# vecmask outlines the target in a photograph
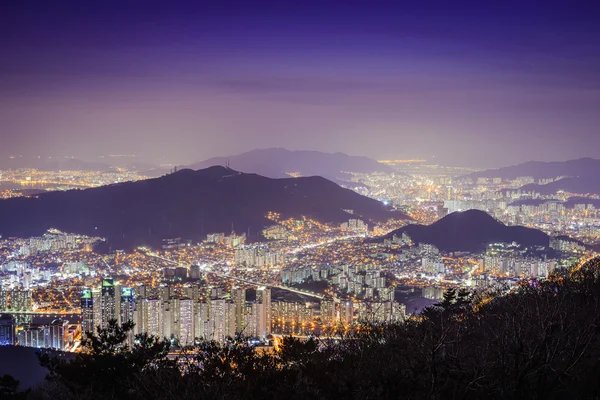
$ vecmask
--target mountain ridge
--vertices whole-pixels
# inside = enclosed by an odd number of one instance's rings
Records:
[[[331,180],[337,180],[342,183],[347,180],[347,175],[343,172],[357,172],[361,173],[378,172],[393,172],[392,168],[367,157],[359,156],[350,156],[340,152],[328,153],[306,150],[290,150],[283,148],[270,148],[266,149],[257,149],[227,157],[215,157],[186,166],[192,169],[198,169],[218,164],[223,165],[227,163],[238,171],[249,173],[255,173],[272,178],[286,178],[291,173],[299,173],[303,176],[310,176],[319,175]]]
[[[595,159],[588,157],[560,162],[529,161],[524,163],[493,169],[479,171],[463,176],[463,178],[468,178],[475,179],[481,177],[490,178],[499,177],[509,180],[524,176],[530,176],[536,179],[542,179],[555,178],[560,176],[571,177],[575,177],[590,176],[600,168],[600,159]]]
[[[97,188],[44,193],[35,197],[0,200],[0,234],[4,236],[38,236],[51,227],[69,232],[106,237],[114,247],[130,247],[144,244],[157,245],[162,239],[178,237],[191,240],[201,240],[210,232],[229,232],[233,229],[240,233],[250,231],[250,237],[257,238],[262,227],[274,224],[264,216],[269,211],[280,212],[284,218],[305,216],[324,222],[340,223],[350,218],[362,218],[368,221],[381,221],[390,218],[407,218],[404,214],[390,210],[378,201],[358,194],[321,177],[272,179],[255,174],[247,174],[219,166],[200,170],[184,169],[158,178],[110,185]],[[344,209],[354,209],[355,215],[347,213]]]

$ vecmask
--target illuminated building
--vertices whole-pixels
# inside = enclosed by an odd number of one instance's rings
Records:
[[[44,327],[45,335],[45,345],[44,347],[62,350],[65,348],[65,333],[67,329],[67,322],[60,319],[55,319],[57,320],[52,321],[48,326]]]
[[[101,316],[100,326],[104,328],[107,327],[110,320],[114,319],[118,316],[117,311],[115,293],[115,285],[113,279],[109,278],[103,278],[102,281],[100,302]]]
[[[94,324],[94,301],[91,289],[86,288],[82,290],[81,299],[82,331],[85,332],[93,332],[95,327]]]
[[[15,324],[13,316],[6,314],[0,314],[0,346],[9,345],[13,345],[15,341]]]
[[[32,310],[32,295],[31,291],[25,290],[14,290],[9,292],[10,302],[10,310],[14,312],[28,312]]]
[[[134,317],[135,303],[133,289],[129,288],[122,288],[120,296],[120,308],[119,323],[121,324],[134,321]]]
[[[17,340],[20,346],[40,348],[45,348],[45,333],[43,327],[39,326],[26,326],[19,330],[17,336]]]
[[[65,334],[67,323],[62,320],[58,319],[53,321],[48,325],[26,325],[18,330],[17,339],[20,346],[40,348],[50,348],[59,350],[63,350],[65,347]]]
[[[235,316],[235,308],[234,304],[229,302],[224,299],[212,299],[210,302],[208,316],[208,326],[203,335],[208,339],[223,343],[227,337],[234,337],[236,325]]]
[[[238,333],[242,332],[244,328],[244,315],[246,307],[246,292],[244,288],[233,288],[231,292],[231,296],[235,309],[235,313],[236,327],[235,332]]]
[[[322,323],[326,324],[330,324],[337,320],[336,315],[336,306],[334,300],[322,300],[320,304],[320,318]]]
[[[191,299],[183,299],[179,301],[179,334],[178,336],[180,344],[184,346],[193,344],[195,337],[194,305],[194,301]]]
[[[340,319],[339,317],[340,323],[341,323],[345,325],[350,325],[353,323],[354,311],[354,307],[353,302],[348,300],[349,301],[344,301],[340,302]]]
[[[103,312],[101,304],[101,290],[98,288],[93,288],[92,291],[92,298],[94,303],[93,308],[93,326],[94,332],[98,327],[102,327],[102,318]]]
[[[0,312],[5,311],[7,310],[8,304],[8,292],[4,291],[0,289]]]
[[[143,303],[146,307],[147,323],[147,334],[158,336],[160,338],[165,338],[163,327],[163,315],[162,301],[158,299],[148,299]]]
[[[258,309],[259,313],[258,317],[257,332],[259,337],[265,337],[271,333],[271,289],[264,287],[259,287],[256,292],[256,302],[259,306]]]
[[[234,259],[236,264],[242,264],[247,266],[260,267],[266,266],[268,267],[272,267],[285,264],[286,256],[285,252],[280,250],[271,250],[267,245],[250,245],[248,246],[241,246],[236,249]]]

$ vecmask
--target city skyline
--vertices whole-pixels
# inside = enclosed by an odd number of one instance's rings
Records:
[[[479,167],[497,167],[530,160],[555,161],[593,155],[600,138],[595,132],[599,121],[596,110],[600,102],[597,52],[600,34],[597,24],[598,7],[581,3],[568,5],[519,3],[486,4],[433,2],[430,6],[381,2],[276,4],[267,2],[234,2],[230,5],[180,3],[140,8],[137,4],[63,4],[9,5],[1,32],[8,39],[0,47],[7,60],[0,68],[2,142],[0,156],[73,154],[88,159],[103,154],[140,154],[150,158],[165,157],[174,162],[189,162],[261,148],[282,147],[363,155],[378,159],[420,157],[446,164]]]

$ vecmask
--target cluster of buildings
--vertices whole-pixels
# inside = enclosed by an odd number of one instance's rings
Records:
[[[28,312],[32,311],[32,292],[29,290],[6,290],[0,289],[0,313],[9,311],[12,312]]]
[[[72,250],[77,250],[92,251],[94,244],[103,240],[98,237],[89,237],[81,235],[70,234],[64,233],[54,229],[52,229],[40,237],[32,237],[24,240],[19,250],[20,254],[24,256],[34,256],[40,253],[49,252],[58,252]]]
[[[42,236],[23,239],[8,240],[4,242],[5,255],[0,254],[0,288],[29,290],[40,285],[44,285],[57,278],[65,279],[71,277],[95,274],[84,260],[87,255],[92,255],[94,245],[103,239],[63,233],[53,229]]]
[[[479,259],[479,271],[493,276],[511,278],[517,279],[522,278],[544,278],[550,275],[556,268],[558,263],[553,259],[546,259],[535,257],[519,255],[519,254],[507,252],[508,253],[486,253],[483,257]]]
[[[267,342],[277,325],[286,324],[306,325],[315,323],[332,326],[338,324],[400,322],[405,319],[405,306],[395,301],[393,288],[381,289],[381,297],[376,301],[359,302],[333,298],[321,300],[319,308],[311,303],[295,301],[272,301],[270,288],[260,286],[256,289],[254,298],[248,299],[246,288],[234,287],[227,293],[218,287],[185,286],[177,295],[171,286],[150,287],[141,285],[131,288],[122,287],[112,279],[104,278],[100,288],[84,289],[81,296],[82,330],[90,332],[99,326],[104,329],[112,319],[119,323],[132,322],[136,324],[129,340],[136,334],[145,333],[168,339],[181,346],[190,345],[197,339],[214,340],[221,343],[238,336],[247,337],[259,342]],[[375,284],[380,277],[371,276]]]
[[[73,343],[75,330],[70,330],[67,321],[61,319],[57,319],[47,324],[30,324],[22,326],[17,329],[17,341],[18,345],[22,346],[40,348],[47,348],[59,350],[64,350],[69,343]]]
[[[363,233],[367,233],[369,229],[368,226],[363,220],[359,219],[349,219],[348,221],[341,224],[340,227],[342,231],[346,232]]]
[[[211,233],[207,235],[206,243],[221,244],[225,245],[227,247],[236,247],[242,245],[246,242],[246,234],[244,233],[237,235],[234,231],[228,236],[226,236],[225,233]]]
[[[285,227],[281,225],[273,225],[263,229],[262,234],[266,239],[273,240],[287,240],[290,238],[290,234],[289,230]]]
[[[84,171],[69,169],[61,170],[57,171],[28,168],[17,168],[19,169],[0,170],[0,183],[16,184],[25,189],[30,188],[53,190],[66,190],[76,188],[95,187],[123,182],[135,181],[149,178],[147,176],[141,175],[137,171],[121,168],[108,171]],[[55,161],[55,159],[49,161]]]
[[[340,295],[348,296],[352,295],[366,299],[375,299],[380,298],[383,291],[389,289],[384,273],[373,264],[365,264],[347,265],[338,266],[329,264],[321,265],[315,268],[308,266],[295,266],[284,269],[280,272],[282,283],[290,285],[310,281],[315,282],[324,281],[333,286]]]
[[[268,246],[269,245],[260,244],[256,245],[249,245],[239,246],[235,251],[234,260],[235,264],[242,265],[249,267],[268,267],[283,266],[286,261],[286,251],[279,249],[273,249]]]
[[[320,319],[325,324],[333,325],[340,324],[346,326],[354,324],[368,324],[399,323],[404,322],[406,318],[406,309],[405,305],[398,302],[393,299],[393,290],[387,292],[387,296],[378,301],[370,301],[354,302],[350,299],[330,300],[325,300],[321,301],[320,312]]]
[[[256,299],[250,302],[246,301],[246,290],[241,288],[233,288],[230,293],[225,293],[219,288],[211,288],[206,292],[202,292],[198,286],[186,286],[182,294],[175,294],[170,286],[151,287],[140,285],[133,288],[122,287],[112,279],[104,278],[100,288],[84,289],[81,298],[82,320],[82,329],[87,332],[92,331],[97,327],[105,328],[112,319],[119,323],[132,322],[136,324],[132,334],[146,333],[163,338],[172,339],[183,346],[192,344],[196,338],[200,338],[222,342],[239,334],[264,339],[271,331],[271,289],[262,286],[256,290]]]

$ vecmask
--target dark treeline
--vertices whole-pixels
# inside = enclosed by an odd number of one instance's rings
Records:
[[[508,293],[474,295],[466,291],[448,291],[440,303],[427,309],[418,317],[398,325],[364,327],[345,334],[341,340],[314,339],[303,342],[290,338],[284,339],[277,351],[267,354],[240,342],[223,345],[204,341],[177,361],[167,358],[168,344],[148,336],[139,336],[131,349],[121,345],[131,327],[114,325],[86,339],[83,353],[69,363],[41,355],[41,362],[51,370],[45,385],[27,394],[29,398],[42,399],[286,399],[500,399],[587,399],[600,398],[600,274],[595,261],[582,268],[558,274],[547,280],[524,282]]]

